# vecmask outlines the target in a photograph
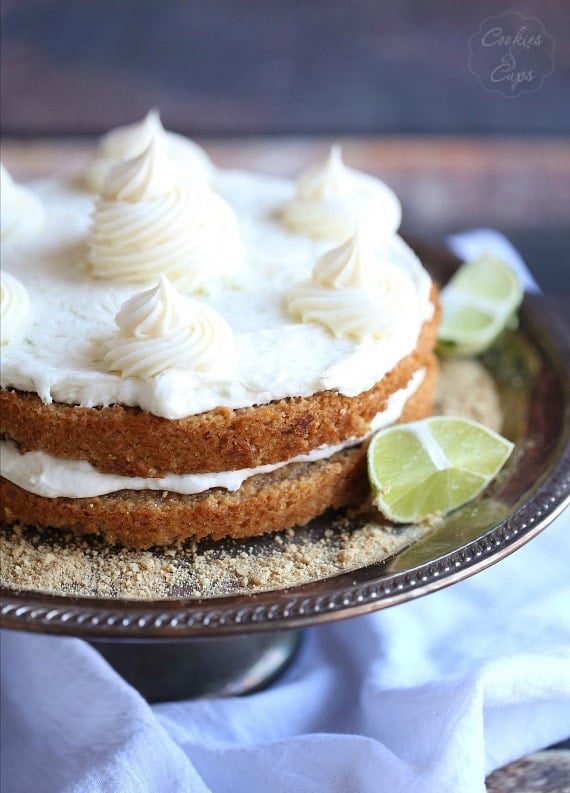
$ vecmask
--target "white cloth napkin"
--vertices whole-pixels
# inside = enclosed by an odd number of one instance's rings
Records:
[[[452,252],[461,259],[470,261],[486,253],[490,253],[507,262],[516,273],[526,292],[536,293],[541,291],[533,276],[519,253],[505,236],[493,229],[487,228],[480,228],[463,233],[451,235],[447,238],[447,243]]]
[[[301,651],[292,667],[268,690],[248,697],[168,703],[151,707],[88,645],[81,640],[8,632],[2,634],[2,789],[9,793],[163,793],[383,793],[485,793],[484,778],[495,767],[570,736],[570,515],[567,511],[531,542],[501,562],[467,580],[423,598],[373,614],[306,630]]]

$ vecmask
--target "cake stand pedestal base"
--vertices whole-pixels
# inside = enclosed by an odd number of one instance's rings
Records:
[[[278,632],[209,638],[200,638],[176,641],[118,642],[99,640],[89,642],[126,681],[136,688],[149,703],[172,701],[202,697],[216,697],[241,695],[255,692],[269,685],[286,669],[293,660],[300,645],[301,630],[291,630]]]

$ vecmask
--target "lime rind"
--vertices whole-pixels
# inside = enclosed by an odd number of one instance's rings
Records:
[[[438,334],[438,351],[444,355],[476,355],[487,350],[505,328],[511,326],[523,296],[523,289],[516,275],[506,263],[490,255],[485,255],[474,261],[462,265],[441,292],[442,318]]]
[[[467,503],[484,491],[501,469],[512,452],[514,444],[488,428],[472,420],[449,417],[433,417],[421,421],[387,428],[374,435],[368,450],[368,472],[376,506],[390,520],[400,523],[416,523],[436,515],[443,515]]]
[[[512,294],[520,288],[519,280],[513,270],[501,259],[487,253],[472,261],[464,263],[449,281],[457,290],[467,292],[474,297],[485,298],[494,303],[507,301],[511,299]]]
[[[505,453],[509,456],[515,445],[493,430],[477,422],[468,419],[440,416],[435,416],[427,420],[430,433],[447,458],[452,461],[457,468],[487,477],[494,477],[506,461]],[[476,451],[482,452],[476,455]],[[453,435],[449,434],[452,429]]]

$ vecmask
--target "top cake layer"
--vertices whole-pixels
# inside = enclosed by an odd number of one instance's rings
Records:
[[[368,437],[380,427],[429,415],[432,406],[437,366],[432,353],[439,317],[437,289],[413,252],[396,233],[402,212],[396,195],[379,180],[345,167],[337,150],[295,182],[238,171],[216,172],[196,147],[164,131],[152,113],[142,122],[106,136],[82,182],[49,179],[24,188],[3,172],[2,375],[2,493],[4,521],[103,534],[108,541],[143,547],[189,537],[244,537],[306,523],[327,509],[360,503],[366,496],[365,454]]]
[[[375,257],[409,276],[412,289],[408,296],[405,320],[386,324],[380,335],[362,339],[336,335],[320,319],[306,321],[287,306],[296,290],[306,299],[306,290],[315,286],[314,268],[318,259],[335,244],[292,231],[280,219],[279,210],[296,197],[292,181],[236,171],[216,172],[215,187],[235,212],[238,234],[216,215],[208,231],[216,239],[222,261],[194,286],[182,283],[180,291],[212,308],[229,324],[235,349],[224,367],[212,374],[175,366],[151,377],[123,376],[111,370],[105,356],[117,332],[116,317],[122,306],[134,294],[155,285],[158,273],[150,270],[136,283],[120,278],[102,278],[93,263],[93,234],[88,248],[89,231],[97,221],[96,197],[71,181],[47,180],[30,185],[31,193],[43,208],[43,226],[26,229],[3,242],[3,270],[17,277],[25,287],[29,304],[26,318],[8,340],[4,338],[1,387],[37,393],[44,400],[89,407],[117,404],[139,407],[158,416],[175,419],[197,414],[219,407],[240,408],[294,396],[307,396],[330,389],[352,397],[369,389],[417,346],[422,324],[434,314],[430,296],[431,280],[413,252],[396,233],[385,234],[374,240]]]

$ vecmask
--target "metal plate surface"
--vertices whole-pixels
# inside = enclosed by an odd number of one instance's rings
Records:
[[[3,588],[0,625],[7,628],[113,640],[173,640],[295,628],[370,612],[422,596],[474,574],[515,551],[542,530],[567,506],[570,496],[570,346],[567,329],[552,317],[544,300],[526,296],[521,312],[519,330],[504,334],[499,343],[485,354],[484,362],[497,383],[507,418],[504,434],[516,441],[517,451],[497,481],[484,496],[448,516],[442,523],[388,559],[293,587],[207,598],[190,597],[186,592],[155,600],[85,597]],[[446,252],[415,244],[421,258],[437,279],[443,284],[458,262]],[[310,542],[328,529],[330,515],[296,531],[297,540]],[[262,538],[250,542],[264,544]]]

